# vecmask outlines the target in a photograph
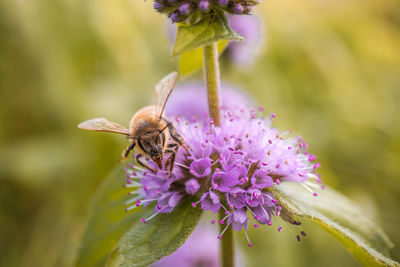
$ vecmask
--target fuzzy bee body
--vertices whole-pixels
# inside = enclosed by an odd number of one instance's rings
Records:
[[[140,164],[154,172],[158,172],[141,159],[145,155],[153,160],[161,170],[162,162],[165,153],[171,154],[165,165],[170,165],[170,175],[172,175],[172,170],[176,154],[180,146],[183,145],[184,140],[177,132],[173,125],[169,121],[163,117],[163,111],[167,100],[176,82],[177,74],[174,72],[162,79],[156,86],[156,104],[152,106],[148,106],[144,107],[134,114],[130,122],[128,129],[116,123],[109,121],[104,118],[97,118],[82,122],[78,127],[86,130],[101,131],[117,133],[126,135],[131,144],[123,151],[122,159],[126,159],[130,152],[135,146],[142,152],[136,155],[136,161]],[[168,141],[172,138],[172,142]]]

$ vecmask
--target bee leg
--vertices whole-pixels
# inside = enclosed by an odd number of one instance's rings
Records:
[[[138,154],[137,153],[136,158],[137,163],[144,167],[152,172],[156,174],[157,172],[157,170],[152,168],[146,164],[147,163],[142,162],[141,158],[145,155],[141,154]]]
[[[131,150],[133,150],[134,146],[135,148],[136,143],[135,142],[130,145],[123,151],[120,161],[121,162],[127,159],[128,156]]]
[[[170,122],[164,118],[163,117],[164,122],[166,122],[170,135],[178,144],[182,146],[184,144],[184,140],[182,136],[178,133],[176,129],[171,122]]]
[[[176,154],[179,148],[179,145],[175,143],[171,144],[168,144],[167,149],[164,151],[167,153],[171,153],[171,155],[167,161],[165,165],[166,168],[167,166],[168,164],[169,166],[169,170],[170,176],[168,177],[172,177],[172,172],[174,165]]]

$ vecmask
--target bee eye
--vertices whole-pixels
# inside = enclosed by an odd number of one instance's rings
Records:
[[[160,133],[157,138],[158,145],[159,144],[161,145],[159,146],[164,146],[165,141],[165,137],[164,133]]]

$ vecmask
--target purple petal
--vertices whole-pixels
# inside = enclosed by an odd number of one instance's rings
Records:
[[[209,4],[208,0],[201,0],[198,6],[200,7],[198,8],[202,11],[207,11],[209,8],[210,2]]]
[[[239,189],[244,192],[240,192],[239,190],[232,190],[228,193],[226,193],[228,205],[229,205],[237,209],[244,207],[245,203],[244,191],[243,189]],[[234,189],[236,189],[235,187]]]
[[[255,207],[259,205],[263,205],[264,201],[262,194],[260,190],[256,188],[251,188],[247,190],[247,194],[245,196],[245,200],[247,205],[251,207]]]
[[[211,160],[208,158],[202,158],[204,159],[197,160],[192,162],[190,166],[190,173],[194,176],[198,178],[206,176],[210,174],[211,172]]]
[[[245,209],[235,209],[233,212],[232,216],[233,216],[234,221],[239,221],[237,222],[243,223],[247,220],[247,216],[246,211]]]
[[[224,172],[217,172],[212,175],[212,184],[218,186],[215,188],[219,191],[224,192],[228,192],[230,189],[230,187],[236,185],[238,182],[238,177],[232,172],[228,173]]]
[[[233,12],[237,14],[239,14],[243,12],[243,6],[239,3],[235,3],[233,7]]]
[[[180,13],[184,15],[188,15],[190,11],[190,3],[184,3],[179,7],[179,11],[182,12]]]
[[[260,189],[273,186],[274,183],[272,178],[270,177],[266,171],[260,169],[255,171],[251,179],[251,184]]]
[[[240,210],[235,210],[231,216],[229,216],[228,220],[228,224],[231,224],[233,229],[239,231],[244,227],[246,230],[248,226],[248,219],[246,214],[245,209],[238,209]]]
[[[169,199],[168,204],[169,206],[174,208],[179,202],[182,198],[183,196],[181,194],[175,193],[174,195],[173,193]]]
[[[204,193],[201,199],[201,205],[204,210],[210,210],[214,213],[215,213],[220,209],[220,205],[218,195],[212,192],[208,193]]]

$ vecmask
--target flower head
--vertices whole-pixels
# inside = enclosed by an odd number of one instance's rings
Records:
[[[236,109],[222,108],[221,126],[215,126],[211,118],[199,117],[195,120],[189,120],[178,116],[174,118],[175,127],[185,140],[186,149],[181,148],[177,154],[171,178],[167,169],[162,169],[155,173],[133,165],[126,169],[128,187],[139,187],[134,198],[127,203],[131,205],[128,210],[141,205],[146,206],[154,202],[154,214],[148,218],[142,220],[146,222],[159,213],[170,213],[183,198],[189,195],[193,195],[199,199],[192,203],[193,207],[211,211],[213,214],[222,210],[226,215],[219,223],[226,224],[226,228],[231,227],[238,231],[243,229],[245,233],[251,223],[256,228],[261,224],[271,225],[273,216],[280,216],[285,220],[296,225],[300,223],[286,214],[275,198],[273,187],[288,181],[301,183],[305,189],[316,195],[310,186],[316,186],[310,179],[320,182],[319,176],[315,173],[315,169],[319,167],[315,156],[307,152],[307,144],[299,137],[286,137],[290,132],[281,132],[270,126],[275,117],[274,112],[266,118],[261,117],[254,109],[240,108]],[[222,238],[225,229],[218,237]],[[282,231],[282,227],[278,226],[278,231]],[[164,163],[168,160],[165,156]]]
[[[248,15],[252,13],[253,7],[259,3],[259,1],[251,0],[155,0],[153,6],[155,10],[161,13],[167,14],[173,23],[187,21],[193,21],[192,17],[193,18],[197,18],[203,15],[210,15],[214,14],[218,10],[222,10],[228,13],[240,15]]]

